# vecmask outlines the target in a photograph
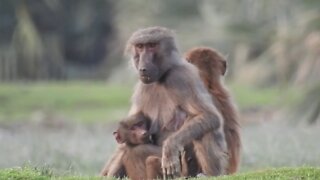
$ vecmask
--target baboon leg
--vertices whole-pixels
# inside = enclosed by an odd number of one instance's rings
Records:
[[[146,160],[146,167],[147,175],[147,179],[160,179],[162,178],[161,163],[161,159],[159,157],[155,156],[149,156]]]
[[[225,174],[225,170],[227,166],[227,157],[226,149],[225,145],[222,145],[214,138],[213,133],[208,133],[204,136],[203,136],[201,140],[195,140],[194,142],[194,146],[196,157],[202,173],[209,176],[214,176],[218,175]]]

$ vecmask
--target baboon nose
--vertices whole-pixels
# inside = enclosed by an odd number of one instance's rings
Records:
[[[138,70],[142,73],[146,72],[146,68],[141,68]]]

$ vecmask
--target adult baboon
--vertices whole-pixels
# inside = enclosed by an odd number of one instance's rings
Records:
[[[137,84],[132,99],[132,104],[129,115],[131,115],[141,112],[147,115],[152,120],[150,132],[157,137],[156,144],[162,147],[161,165],[164,176],[176,176],[180,174],[181,169],[179,157],[186,146],[193,144],[196,158],[202,173],[212,176],[221,175],[225,173],[227,162],[227,147],[223,127],[223,119],[212,102],[211,97],[200,78],[197,69],[192,65],[183,60],[179,52],[175,41],[174,34],[171,30],[161,27],[151,27],[136,31],[130,38],[127,45],[127,52],[133,62],[135,67],[139,73],[140,80]],[[101,174],[106,174],[110,176],[117,175],[120,168],[119,158],[123,155],[120,148],[112,158],[112,166],[107,165]]]
[[[224,119],[224,130],[227,144],[228,148],[229,160],[227,171],[228,175],[236,172],[238,168],[240,160],[240,154],[241,144],[240,131],[237,111],[228,91],[224,86],[221,81],[221,77],[225,74],[227,68],[227,64],[225,58],[215,50],[211,48],[203,47],[198,47],[190,50],[186,53],[185,57],[187,61],[196,66],[199,70],[200,75],[202,79],[210,93],[218,110],[222,115]]]

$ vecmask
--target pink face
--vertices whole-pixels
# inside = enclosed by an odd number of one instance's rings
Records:
[[[131,127],[126,127],[122,126],[115,132],[113,134],[115,137],[116,141],[120,144],[125,143],[133,145],[144,144],[148,143],[149,139],[149,134],[147,128],[147,124],[142,121],[139,122]]]

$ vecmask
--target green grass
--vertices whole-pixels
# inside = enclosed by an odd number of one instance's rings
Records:
[[[214,178],[196,178],[200,180],[204,179],[227,180],[243,180],[241,179],[250,180],[267,180],[272,179],[283,180],[294,179],[301,180],[299,179],[308,180],[315,180],[320,178],[320,168],[308,167],[302,167],[300,168],[287,168],[271,169],[253,172],[243,173],[235,175],[229,176],[225,176]],[[74,176],[57,176],[53,175],[51,171],[47,169],[27,168],[12,168],[10,169],[6,169],[0,170],[0,179],[35,179],[39,180],[52,179],[63,179],[61,180],[68,179],[102,179],[104,178],[96,177]],[[111,179],[113,178],[108,178]]]
[[[112,85],[101,82],[55,82],[47,83],[43,82],[41,83],[8,83],[0,84],[0,121],[26,120],[31,119],[36,116],[37,112],[61,115],[67,119],[83,122],[91,122],[117,120],[126,114],[130,105],[130,97],[133,91],[133,86],[116,85]],[[236,102],[241,109],[252,108],[256,107],[283,106],[295,103],[301,96],[297,90],[291,89],[279,89],[274,87],[261,89],[253,87],[237,84],[228,85],[233,93]]]
[[[124,86],[110,85],[100,82],[66,82],[62,83],[52,83],[8,84],[0,84],[0,120],[17,120],[21,119],[24,120],[30,118],[36,112],[43,111],[47,112],[48,111],[56,113],[78,121],[85,121],[108,120],[119,117],[119,114],[126,113],[129,105],[131,92],[133,88]]]
[[[295,180],[313,180],[320,179],[320,168],[306,167],[303,167],[299,168],[287,168],[271,169],[253,172],[251,172],[243,173],[231,176],[227,176],[216,178],[218,180],[236,180],[240,179],[251,180],[268,180],[272,179],[283,180],[281,179],[286,180],[290,179]]]
[[[280,88],[276,87],[260,88],[244,85],[238,84],[228,84],[227,87],[230,87],[232,93],[236,102],[240,108],[241,109],[245,109],[258,107],[261,108],[273,106],[290,106],[300,101],[303,97],[303,90],[290,88]]]
[[[4,169],[0,171],[0,179],[10,179],[14,180],[31,179],[36,179],[40,180],[44,179],[48,179],[52,176],[50,174],[46,174],[39,170],[30,168],[13,168],[9,169]]]
[[[25,168],[13,168],[0,170],[0,179],[4,179],[21,180],[26,180],[24,179],[33,180],[39,180],[56,179],[67,180],[86,179],[101,179],[103,178],[96,177],[72,176],[55,176],[50,169],[45,168],[41,169],[37,168],[23,167]]]

